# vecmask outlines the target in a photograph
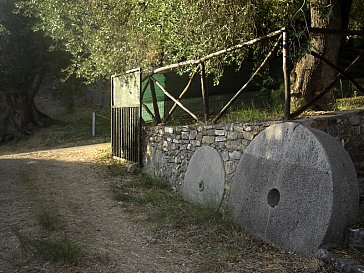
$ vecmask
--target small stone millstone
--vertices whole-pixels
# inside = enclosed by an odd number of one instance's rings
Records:
[[[223,161],[219,153],[213,148],[208,146],[204,146],[196,150],[189,162],[185,175],[182,189],[184,198],[189,202],[199,204],[203,206],[218,209],[222,201],[224,192],[225,176]]]
[[[349,225],[354,223],[359,207],[358,185],[354,166],[348,154],[336,139],[318,130],[290,122],[270,126],[256,137],[250,144],[244,153],[234,175],[229,204],[229,209],[232,219],[246,230],[264,240],[287,250],[310,256],[314,256],[318,250],[328,244],[337,244],[342,240],[345,228]]]

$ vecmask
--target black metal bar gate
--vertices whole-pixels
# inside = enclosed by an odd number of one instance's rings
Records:
[[[124,75],[112,76],[111,81],[111,106],[112,110],[111,127],[112,133],[111,131],[112,154],[116,157],[125,159],[132,162],[141,163],[141,103],[140,99],[141,81],[141,71],[138,69]]]

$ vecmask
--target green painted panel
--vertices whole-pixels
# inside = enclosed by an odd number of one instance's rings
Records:
[[[152,76],[163,86],[165,87],[166,85],[166,74],[156,74]],[[150,86],[148,83],[148,86],[144,94],[143,98],[143,102],[152,102],[152,97],[151,93]],[[165,100],[165,96],[162,90],[156,85],[155,86],[155,90],[158,102],[159,101],[163,101]],[[143,90],[145,86],[148,82],[148,80],[144,80],[142,84],[142,85]]]
[[[142,110],[142,117],[145,122],[152,121],[153,119],[152,117],[145,108],[143,105]],[[165,109],[166,102],[164,101],[159,101],[158,103],[158,107],[160,112],[161,119],[162,118],[164,117]],[[153,113],[153,103],[151,102],[145,102],[144,104],[148,107],[151,112]]]

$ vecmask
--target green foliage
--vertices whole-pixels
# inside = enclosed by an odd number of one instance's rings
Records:
[[[21,0],[1,0],[0,5],[0,92],[1,105],[5,110],[1,118],[0,123],[2,124],[0,132],[0,139],[9,140],[26,136],[33,132],[37,128],[46,126],[52,123],[52,120],[38,110],[35,104],[34,99],[40,89],[47,79],[54,80],[50,77],[58,73],[61,68],[65,63],[67,54],[60,55],[58,51],[50,51],[51,39],[44,36],[42,32],[34,33],[33,28],[37,22],[36,18],[28,17],[21,11],[17,10],[16,5]]]
[[[291,25],[293,21],[302,21],[303,16],[297,16],[297,11],[301,5],[301,1],[276,0],[272,1],[262,0],[233,0],[229,1],[215,0],[184,0],[180,1],[174,0],[166,1],[162,0],[146,1],[128,0],[124,1],[108,0],[103,1],[93,0],[86,1],[76,0],[40,0],[36,1],[24,1],[22,5],[23,9],[40,20],[37,29],[45,32],[56,41],[59,46],[72,54],[73,63],[69,68],[69,72],[86,78],[91,81],[99,77],[122,72],[134,67],[141,67],[148,69],[167,64],[200,57],[220,49],[225,48],[287,25]],[[225,56],[207,64],[207,71],[219,74],[224,66],[233,63],[241,64],[242,60],[247,57],[248,51],[238,51]],[[262,47],[257,49],[258,56],[269,47]]]
[[[0,4],[0,92],[16,92],[20,94],[28,92],[38,92],[33,86],[37,86],[46,73],[52,70],[55,66],[54,55],[49,52],[50,40],[46,38],[40,33],[34,33],[32,29],[36,22],[34,18],[25,17],[21,12],[16,12],[15,6],[18,0],[2,0]],[[50,64],[52,60],[52,67]],[[29,94],[33,96],[36,94]]]
[[[364,27],[364,15],[363,17],[364,11],[364,2],[361,0],[354,0],[352,5],[351,10],[349,22],[349,29],[356,29],[360,30],[361,28],[363,31]]]

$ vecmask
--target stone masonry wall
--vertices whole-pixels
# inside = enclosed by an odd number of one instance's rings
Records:
[[[226,174],[225,193],[225,201],[229,194],[233,175],[240,159],[246,148],[254,137],[267,127],[274,123],[278,123],[283,121],[275,122],[251,123],[244,124],[236,122],[227,124],[205,125],[173,126],[157,126],[144,128],[144,142],[143,165],[146,172],[150,174],[164,177],[169,184],[177,191],[182,184],[189,161],[195,151],[202,146],[210,146],[216,149],[220,154],[223,160]],[[364,110],[336,112],[335,115],[307,118],[295,121],[304,125],[321,130],[338,139],[350,154],[354,160],[364,159]]]

